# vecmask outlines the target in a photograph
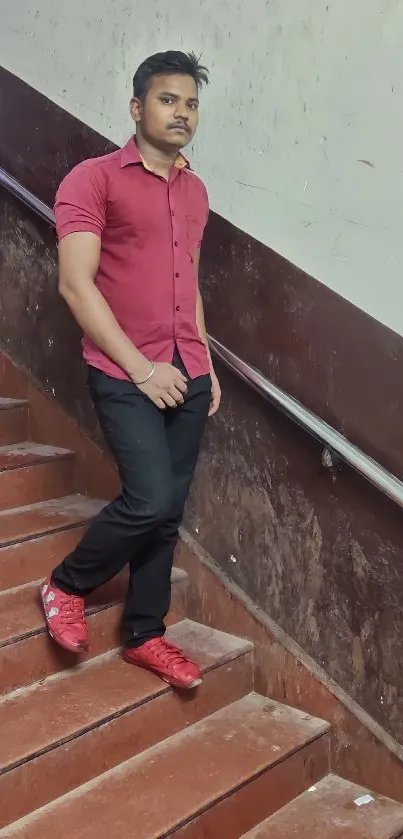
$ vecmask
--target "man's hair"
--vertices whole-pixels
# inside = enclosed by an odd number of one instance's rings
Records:
[[[208,69],[199,63],[199,60],[193,52],[187,54],[179,51],[168,51],[152,55],[143,62],[136,71],[133,78],[133,96],[138,99],[144,100],[148,90],[148,85],[151,78],[156,75],[174,75],[178,74],[191,76],[194,80],[198,89],[204,84],[209,84],[209,73]]]

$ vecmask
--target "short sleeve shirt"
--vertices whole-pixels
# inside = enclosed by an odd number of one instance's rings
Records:
[[[186,160],[180,155],[168,181],[149,170],[142,158],[132,137],[126,146],[111,154],[82,162],[69,173],[58,189],[55,206],[56,226],[59,239],[76,232],[91,232],[101,238],[101,255],[95,283],[106,300],[121,327],[134,344],[149,360],[171,362],[176,346],[191,378],[209,373],[209,366],[206,347],[199,334],[196,321],[197,281],[195,266],[196,253],[201,243],[209,212],[208,198],[204,184],[190,169]],[[83,349],[86,362],[116,378],[127,379],[126,373],[101,351],[87,335],[83,336]]]

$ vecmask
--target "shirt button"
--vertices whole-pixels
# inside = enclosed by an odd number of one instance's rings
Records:
[[[180,306],[178,306],[180,305],[176,306],[176,311],[180,311]]]
[[[174,243],[175,248],[176,247],[178,247],[178,243],[176,240]]]
[[[180,276],[178,272],[176,272],[175,275],[176,278],[180,278],[178,277]]]

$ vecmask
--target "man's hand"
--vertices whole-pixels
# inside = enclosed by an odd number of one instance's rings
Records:
[[[219,408],[221,400],[221,388],[217,377],[214,371],[212,371],[211,374],[212,385],[211,400],[209,412],[209,418],[216,414]]]
[[[155,363],[155,369],[150,379],[146,382],[136,386],[161,410],[165,410],[169,407],[174,408],[184,403],[184,395],[187,391],[186,377],[179,370],[169,363]]]

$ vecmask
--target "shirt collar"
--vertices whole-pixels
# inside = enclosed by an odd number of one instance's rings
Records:
[[[122,168],[128,165],[139,164],[143,165],[144,168],[151,171],[142,157],[135,142],[135,137],[131,137],[127,144],[121,149],[121,168]],[[179,152],[174,165],[177,169],[190,168],[188,160]]]

